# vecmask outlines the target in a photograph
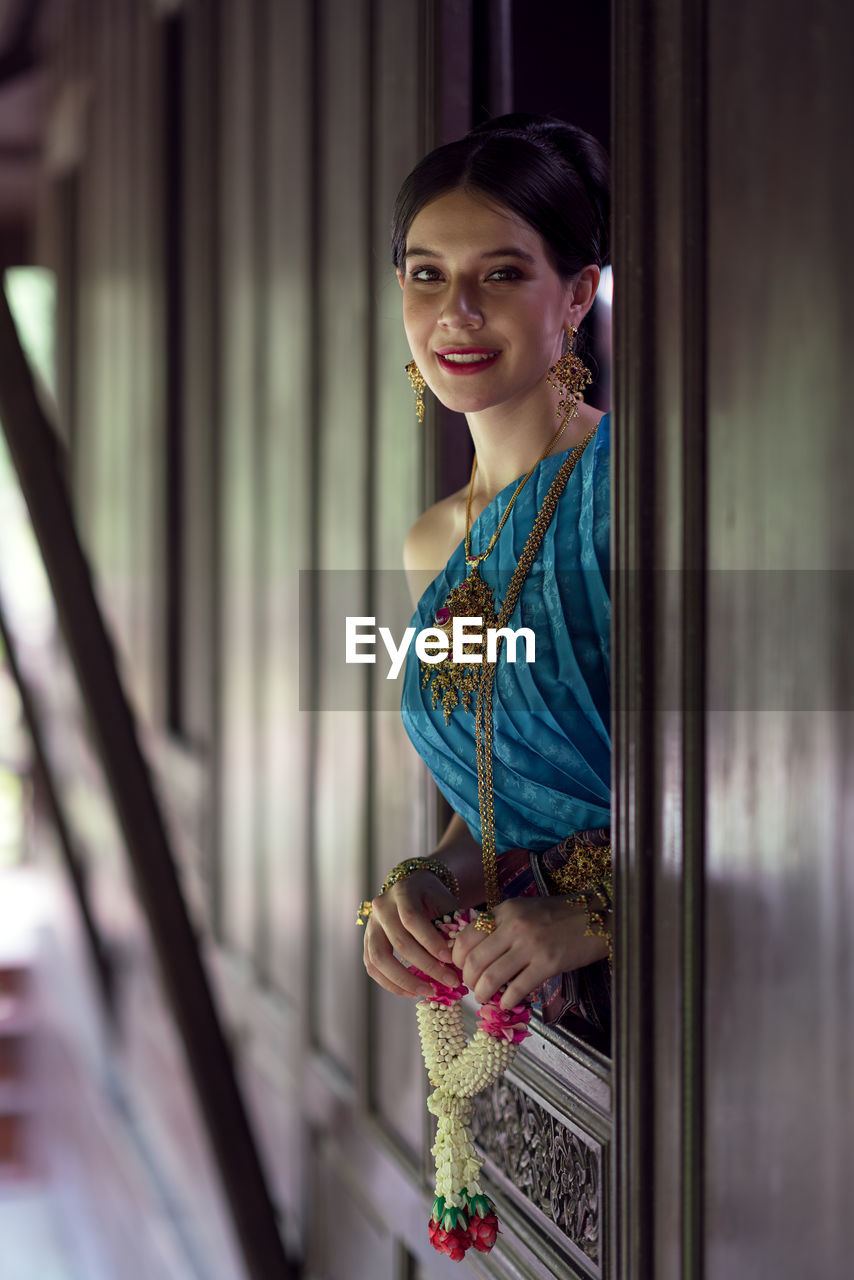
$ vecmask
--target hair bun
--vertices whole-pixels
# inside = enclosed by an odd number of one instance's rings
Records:
[[[498,205],[505,206],[542,236],[554,268],[567,280],[591,263],[601,267],[609,262],[609,230],[610,212],[608,155],[598,141],[584,130],[553,117],[514,112],[483,122],[459,140],[440,146],[425,156],[405,179],[395,204],[392,226],[392,260],[400,270],[404,265],[407,233],[415,216],[428,202],[456,189],[478,192]]]
[[[609,263],[610,195],[610,162],[607,151],[595,137],[581,128],[555,117],[523,112],[515,112],[485,120],[471,129],[468,136],[484,139],[488,137],[517,137],[548,148],[564,163],[573,169],[583,184],[596,214],[600,229],[601,265]]]

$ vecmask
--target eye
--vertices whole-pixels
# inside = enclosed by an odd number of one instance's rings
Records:
[[[420,282],[430,283],[434,282],[440,278],[440,274],[437,268],[430,266],[420,266],[412,269],[410,273],[410,279]]]
[[[488,279],[500,282],[514,280],[522,278],[522,274],[517,268],[510,266],[496,268],[490,273]]]

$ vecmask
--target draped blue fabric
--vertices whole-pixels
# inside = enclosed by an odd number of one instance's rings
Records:
[[[536,645],[535,661],[528,663],[520,643],[515,664],[507,660],[507,643],[502,646],[494,681],[493,762],[496,849],[500,853],[514,847],[542,851],[574,831],[610,825],[609,641],[611,608],[609,591],[610,415],[605,416],[572,472],[508,625],[533,629]],[[408,656],[402,691],[402,715],[405,728],[445,797],[479,842],[480,830],[473,713],[455,708],[446,727],[440,702],[434,710],[430,689],[421,687],[421,670],[413,645]],[[496,611],[551,483],[567,455],[563,452],[540,463],[521,492],[489,558],[481,565],[481,575],[495,590]],[[466,576],[462,543],[420,599],[411,624],[419,630],[432,625],[451,588]],[[519,481],[502,490],[472,525],[472,553],[485,549]]]

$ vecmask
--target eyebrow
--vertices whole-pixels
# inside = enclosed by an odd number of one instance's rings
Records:
[[[531,254],[516,247],[509,246],[486,252],[480,256],[484,259],[491,259],[511,257],[519,259],[527,263],[534,264],[535,260]],[[414,247],[406,250],[405,258],[416,256],[442,258],[441,254],[436,251],[426,248]]]

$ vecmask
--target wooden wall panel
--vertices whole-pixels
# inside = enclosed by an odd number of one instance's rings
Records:
[[[335,1280],[376,1280],[380,1276],[392,1278],[395,1274],[396,1243],[362,1185],[353,1183],[348,1176],[334,1145],[320,1141],[316,1155],[312,1181],[314,1203],[335,1205],[335,1230],[329,1231],[329,1220],[317,1214],[312,1221],[309,1248],[314,1268],[313,1272]]]
[[[183,123],[186,152],[182,181],[183,213],[182,241],[184,314],[181,412],[184,426],[183,579],[181,626],[181,662],[179,719],[184,738],[207,756],[213,755],[216,634],[216,593],[219,583],[218,540],[218,481],[219,399],[214,371],[219,367],[218,206],[215,199],[219,117],[216,72],[216,5],[194,0],[184,7]]]
[[[119,230],[116,213],[119,184],[111,179],[126,166],[117,167],[117,117],[120,111],[120,92],[116,77],[117,10],[111,7],[99,24],[97,41],[96,116],[100,116],[98,139],[97,214],[98,242],[94,249],[98,259],[96,305],[98,349],[111,352],[111,358],[94,361],[96,408],[91,427],[96,439],[97,472],[96,535],[104,603],[123,649],[128,642],[127,603],[121,591],[123,532],[120,519],[124,494],[122,454],[130,446],[131,428],[126,417],[120,418],[120,390],[116,377],[115,344],[119,320],[119,275],[118,248]]]
[[[254,94],[256,49],[254,30],[257,7],[226,0],[221,4],[220,79],[221,104],[220,159],[221,382],[222,428],[219,489],[221,497],[221,571],[219,628],[221,640],[219,747],[221,788],[220,853],[221,928],[223,941],[253,964],[259,907],[257,891],[259,808],[256,696],[259,649],[257,543],[260,502],[257,461],[260,431],[256,358],[260,342],[258,327],[255,221],[256,172],[252,142],[257,125]]]
[[[219,493],[218,457],[220,400],[214,371],[219,367],[218,210],[214,194],[217,189],[218,120],[217,6],[208,0],[193,0],[184,7],[184,134],[186,150],[182,182],[183,227],[182,238],[184,312],[182,342],[184,358],[181,374],[181,410],[184,428],[184,489],[182,537],[184,550],[180,628],[180,725],[184,738],[213,764],[214,748],[219,567],[217,534]],[[215,891],[209,849],[207,870],[213,898]],[[216,835],[211,822],[208,837],[212,843]]]
[[[164,232],[163,111],[162,24],[150,6],[140,2],[130,37],[137,42],[133,161],[139,179],[134,185],[133,225],[136,250],[131,288],[136,322],[128,388],[132,401],[129,416],[133,424],[134,446],[130,453],[133,469],[127,484],[136,491],[137,520],[131,530],[131,543],[137,557],[134,574],[137,581],[135,627],[139,635],[138,679],[141,710],[152,723],[164,724],[166,707],[166,561],[172,550],[167,546],[165,484],[166,350]]]
[[[311,564],[311,479],[314,409],[313,297],[316,283],[313,273],[313,61],[311,4],[301,0],[286,6],[270,4],[267,33],[266,161],[269,183],[266,214],[268,299],[266,314],[266,419],[263,614],[265,627],[260,728],[264,752],[264,847],[268,869],[268,973],[273,985],[303,1011],[307,1002],[308,950],[309,805],[307,779],[310,716],[299,708],[299,671],[306,656],[299,653],[299,573]]]
[[[77,226],[68,247],[69,254],[74,256],[77,273],[76,288],[72,300],[68,331],[57,336],[69,347],[81,352],[86,342],[91,339],[91,283],[88,269],[84,270],[92,233],[92,217],[88,206],[91,181],[89,164],[81,163],[75,184],[78,210]],[[91,371],[87,360],[81,358],[71,385],[74,397],[71,416],[80,429],[75,434],[69,469],[69,480],[74,499],[78,529],[85,541],[89,541],[93,514],[85,502],[87,485],[91,486],[88,464],[91,453],[91,438],[85,427],[91,402]],[[85,16],[79,3],[69,8],[65,42],[65,59],[61,73],[65,83],[74,83],[75,78],[90,73],[91,52],[85,45]],[[58,282],[59,293],[70,290],[72,270],[69,264],[64,275]],[[94,125],[87,117],[86,143],[91,150]]]
[[[98,264],[97,270],[96,315],[98,349],[114,351],[117,319],[116,308],[116,185],[111,180],[115,163],[116,87],[114,78],[115,10],[110,10],[101,21],[98,28],[96,97],[100,110],[93,113],[100,117],[96,217],[99,241],[95,248]],[[129,429],[126,421],[117,429],[115,418],[117,408],[114,359],[94,361],[96,406],[91,428],[95,435],[97,464],[96,482],[99,499],[95,504],[97,545],[101,570],[105,607],[120,637],[127,635],[122,616],[120,595],[114,596],[111,588],[119,573],[121,538],[117,525],[120,506],[121,484],[118,441],[120,431]]]
[[[151,675],[148,629],[153,623],[145,593],[144,550],[147,538],[155,523],[145,501],[152,498],[148,475],[154,463],[152,442],[141,441],[139,416],[143,408],[134,392],[144,380],[149,389],[155,373],[140,328],[151,285],[140,277],[154,265],[144,260],[145,246],[140,244],[137,212],[144,197],[140,158],[139,114],[145,107],[139,100],[139,88],[144,75],[145,44],[136,38],[139,15],[136,6],[113,6],[103,26],[108,40],[100,81],[110,106],[106,123],[107,143],[102,181],[109,192],[111,207],[107,242],[110,258],[106,274],[109,333],[110,357],[99,364],[107,395],[107,410],[96,425],[109,464],[110,486],[106,506],[110,511],[109,547],[104,549],[109,567],[105,586],[136,689]]]
[[[374,275],[372,292],[376,309],[376,395],[372,421],[375,437],[372,612],[398,636],[410,619],[411,605],[402,567],[402,546],[406,533],[422,509],[422,483],[431,423],[417,424],[412,393],[403,367],[411,357],[402,326],[400,289],[390,258],[389,235],[392,206],[401,182],[422,153],[423,130],[418,107],[423,98],[424,59],[417,54],[424,44],[425,26],[419,6],[384,0],[376,5],[374,108]],[[399,717],[400,681],[386,682],[382,665],[372,667],[373,705],[382,708],[374,718],[372,738],[373,799],[370,875],[361,896],[375,893],[392,866],[405,857],[427,854],[434,844],[433,809],[425,770],[405,734]],[[415,1154],[421,1153],[424,1137],[425,1076],[418,1043],[413,1004],[375,988],[372,992],[371,1096],[386,1126]]]
[[[848,581],[854,549],[843,494],[854,458],[843,414],[853,389],[839,340],[849,316],[851,172],[839,159],[853,123],[843,55],[851,41],[851,18],[826,4],[797,29],[793,6],[680,6],[664,1],[617,8],[617,231],[619,430],[615,480],[620,592],[616,600],[618,886],[622,900],[618,931],[617,1265],[620,1276],[779,1277],[844,1273],[851,1250],[851,1224],[842,1202],[851,1178],[852,947],[846,926],[854,889],[843,849],[851,771],[849,651],[840,622],[851,610]],[[814,86],[808,103],[791,98],[794,80]],[[809,297],[809,321],[801,324],[799,298]]]
[[[697,28],[700,6],[647,2],[614,7],[614,119],[615,426],[613,444],[614,629],[613,633],[615,882],[618,896],[615,936],[615,1157],[611,1187],[612,1251],[608,1273],[626,1280],[702,1280],[699,1233],[702,1190],[697,1174],[702,1155],[702,1007],[698,999],[698,958],[702,945],[703,776],[703,611],[705,392],[704,224],[703,43]]]
[[[354,1073],[359,1046],[363,993],[341,980],[357,963],[359,939],[354,928],[353,903],[359,901],[366,844],[367,735],[365,679],[355,707],[342,708],[343,638],[336,614],[343,594],[355,604],[363,594],[369,559],[369,505],[371,490],[371,366],[373,343],[370,286],[371,257],[370,150],[370,5],[368,0],[328,0],[317,7],[320,37],[318,72],[319,139],[318,283],[320,312],[317,333],[318,385],[318,447],[316,505],[319,631],[317,638],[318,702],[314,785],[315,949],[312,958],[316,1028],[320,1044],[349,1072]]]
[[[848,419],[854,380],[842,336],[850,330],[854,175],[846,158],[854,120],[849,74],[854,22],[850,9],[819,2],[805,21],[794,4],[740,7],[727,3],[709,6],[710,143],[709,544],[710,579],[708,840],[707,1173],[707,1277],[842,1275],[849,1269],[854,1240],[849,1189],[854,1181],[854,1052],[851,858],[844,846],[851,815],[850,660],[850,581],[854,552],[849,493],[854,457]]]
[[[81,297],[81,338],[88,351],[105,350],[105,329],[102,319],[105,268],[103,260],[107,233],[106,188],[98,173],[104,164],[103,155],[106,124],[103,114],[95,109],[90,113],[87,143],[88,164],[84,167],[81,191],[81,263],[83,270]],[[83,534],[103,573],[109,561],[101,561],[104,551],[105,502],[93,500],[108,477],[104,467],[102,443],[96,431],[100,416],[102,377],[95,362],[89,359],[84,362],[80,384],[81,399],[80,410],[81,431],[77,446],[74,473],[78,512]],[[81,39],[81,73],[90,75],[94,81],[104,61],[99,49],[106,36],[106,23],[98,26],[99,40]],[[80,23],[82,28],[90,15],[83,13],[80,5]],[[93,104],[99,99],[93,87]]]
[[[161,266],[159,257],[160,209],[157,175],[160,136],[158,114],[156,23],[147,5],[101,6],[79,4],[74,15],[68,69],[76,84],[91,83],[86,160],[79,185],[79,252],[80,292],[75,315],[79,330],[75,342],[88,353],[76,371],[74,487],[81,528],[97,566],[102,603],[126,663],[128,684],[143,713],[157,717],[160,710],[163,545],[161,535],[160,429],[162,424],[162,366],[159,353]]]

